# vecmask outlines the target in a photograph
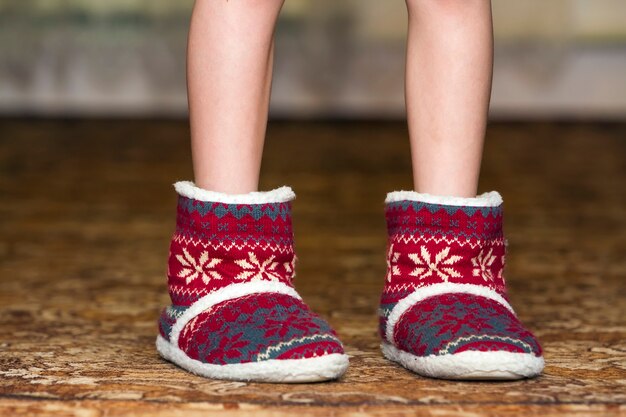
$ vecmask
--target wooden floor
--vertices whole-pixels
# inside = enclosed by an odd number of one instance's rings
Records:
[[[421,378],[383,359],[378,347],[376,309],[385,271],[383,202],[386,191],[411,187],[406,128],[400,123],[277,123],[270,126],[263,170],[263,189],[289,183],[298,193],[294,216],[299,265],[296,285],[307,302],[332,323],[345,342],[352,367],[340,381],[320,384],[280,385],[216,381],[193,376],[160,359],[154,347],[158,311],[168,300],[165,275],[169,238],[174,226],[175,195],[170,183],[191,177],[187,127],[184,122],[122,121],[70,122],[0,120],[0,415],[161,416],[207,416],[207,410],[221,415],[262,416],[393,416],[416,415],[499,416],[626,415],[626,124],[495,124],[489,129],[480,191],[498,189],[505,199],[505,227],[509,241],[507,276],[512,301],[523,321],[532,328],[545,346],[546,372],[538,379],[515,382],[451,382]]]

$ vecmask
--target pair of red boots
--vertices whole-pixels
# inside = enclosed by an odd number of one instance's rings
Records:
[[[177,182],[175,188],[179,195],[176,228],[171,242],[168,269],[168,286],[172,303],[162,311],[156,345],[161,356],[185,369],[202,376],[223,379],[278,382],[312,382],[339,378],[348,368],[348,358],[338,337],[328,323],[310,310],[293,287],[296,261],[291,220],[291,202],[296,196],[289,187],[240,195],[229,195],[200,189],[190,182]],[[502,199],[496,191],[473,198],[440,197],[412,192],[393,192],[387,195],[385,208],[388,228],[387,274],[379,311],[383,355],[420,375],[454,379],[514,379],[536,376],[542,371],[544,363],[540,346],[534,336],[520,323],[507,299],[503,274],[505,251],[505,241],[502,230]]]

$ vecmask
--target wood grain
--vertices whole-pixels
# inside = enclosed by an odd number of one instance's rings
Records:
[[[184,121],[50,121],[0,120],[0,415],[168,416],[225,415],[250,416],[396,416],[415,415],[496,416],[626,415],[626,124],[573,123],[502,123],[489,126],[480,191],[498,189],[505,199],[505,227],[509,242],[506,273],[513,306],[545,345],[547,366],[541,378],[515,382],[451,382],[421,378],[383,359],[378,347],[376,309],[385,271],[383,202],[386,191],[411,187],[407,134],[402,123],[271,123],[262,173],[264,189],[289,183],[297,192],[294,219],[299,260],[296,285],[307,302],[334,325],[351,355],[351,368],[340,381],[320,384],[274,385],[209,380],[189,374],[160,359],[154,348],[157,312],[168,302],[165,274],[168,241],[174,226],[175,196],[170,183],[191,177],[187,127]]]

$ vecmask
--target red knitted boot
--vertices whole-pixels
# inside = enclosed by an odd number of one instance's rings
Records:
[[[503,274],[505,255],[505,241],[502,229],[502,197],[496,192],[485,193],[475,198],[444,197],[402,191],[388,194],[386,201],[386,217],[388,228],[388,270],[379,312],[383,354],[388,358],[421,375],[449,379],[516,379],[535,376],[541,373],[544,365],[541,348],[533,335],[520,323],[507,299]]]
[[[168,269],[168,285],[172,304],[163,310],[159,323],[160,334],[155,343],[161,356],[185,369],[202,376],[223,379],[280,382],[310,382],[339,378],[347,369],[348,359],[336,334],[327,323],[308,308],[292,285],[295,260],[291,220],[291,200],[296,196],[288,186],[268,192],[256,192],[240,195],[228,195],[199,189],[190,182],[177,182],[174,187],[179,194],[176,229],[171,242]]]

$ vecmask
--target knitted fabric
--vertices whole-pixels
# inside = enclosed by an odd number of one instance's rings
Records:
[[[379,311],[380,324],[379,331],[383,340],[401,350],[420,357],[452,354],[468,351],[492,352],[496,351],[527,353],[541,357],[541,348],[533,335],[524,328],[508,304],[503,270],[505,263],[505,241],[502,227],[503,213],[501,199],[496,193],[499,202],[480,206],[443,204],[430,201],[418,193],[414,199],[388,199],[385,212],[388,229],[387,274]],[[401,310],[401,315],[390,320],[390,315],[396,306],[409,295],[417,301]]]
[[[159,329],[162,337],[169,340],[176,322],[198,300],[242,283],[258,283],[262,289],[266,284],[292,288],[296,261],[292,229],[290,201],[248,204],[233,204],[199,200],[180,195],[178,201],[176,229],[171,241],[168,266],[168,287],[172,304],[163,309],[159,322]],[[317,357],[333,353],[343,353],[343,348],[335,333],[325,321],[311,311],[302,300],[291,295],[269,291],[265,291],[226,299],[202,311],[185,324],[178,338],[178,347],[190,357],[203,363],[219,365],[255,362],[271,359],[297,359]]]

